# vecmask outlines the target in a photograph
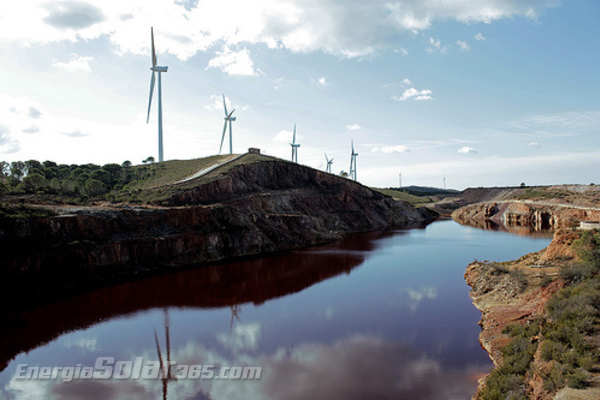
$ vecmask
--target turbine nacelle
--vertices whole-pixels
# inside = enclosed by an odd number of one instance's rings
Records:
[[[168,70],[168,66],[154,66],[150,68],[151,71],[158,72],[167,72]]]

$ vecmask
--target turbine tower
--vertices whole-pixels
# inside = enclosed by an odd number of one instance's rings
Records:
[[[291,143],[290,144],[292,148],[292,157],[291,161],[297,163],[297,151],[299,146],[300,148],[300,144],[296,144],[296,124],[294,124],[293,138],[293,142]]]
[[[352,151],[351,155],[350,174],[350,179],[354,180],[355,181],[357,180],[356,167],[356,158],[359,154],[355,152],[353,140],[352,141]]]
[[[235,109],[233,109],[229,114],[227,111],[226,105],[225,98],[224,94],[222,94],[225,116],[224,121],[225,119],[223,130],[221,143],[219,153],[221,153],[222,148],[227,128],[228,122],[229,124],[229,146],[230,154],[233,154],[232,147],[232,121],[236,121],[236,117],[232,117],[233,112],[234,114]]]
[[[325,152],[325,156],[327,163],[326,172],[329,173],[331,173],[331,168],[334,158],[330,159],[329,160]]]
[[[152,61],[152,66],[151,70],[152,72],[150,88],[147,120],[147,124],[149,122],[152,100],[156,77],[156,72],[158,72],[158,161],[160,162],[164,161],[163,150],[162,108],[162,98],[161,75],[163,72],[167,72],[168,68],[167,66],[157,66],[157,59],[155,51],[153,29],[151,26],[151,39]]]

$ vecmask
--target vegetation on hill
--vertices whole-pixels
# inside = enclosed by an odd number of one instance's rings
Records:
[[[547,304],[543,317],[530,321],[526,324],[511,324],[502,331],[513,338],[503,349],[503,363],[491,372],[486,381],[485,387],[479,392],[478,398],[483,400],[518,399],[527,399],[526,379],[537,373],[542,377],[544,390],[549,393],[554,393],[565,386],[578,389],[588,386],[592,372],[600,361],[597,337],[600,326],[600,239],[600,233],[596,231],[584,231],[573,243],[579,261],[565,263],[561,268],[560,277],[566,281],[566,286],[551,297]],[[533,362],[538,346],[544,367]],[[541,285],[547,285],[554,279],[544,279]]]
[[[75,165],[58,164],[51,161],[40,162],[36,160],[9,162],[0,161],[0,193],[6,200],[8,197],[32,200],[37,198],[41,201],[50,199],[54,202],[61,202],[71,204],[87,204],[91,201],[105,200],[109,201],[138,202],[143,191],[178,181],[212,165],[230,159],[229,155],[190,160],[178,160],[155,163],[150,159],[145,160],[145,164],[133,166],[128,160],[120,164],[107,164],[102,166],[93,164]]]
[[[372,188],[379,192],[392,197],[397,200],[405,201],[413,205],[418,204],[428,203],[432,202],[432,199],[428,197],[417,196],[401,190],[392,189]]]

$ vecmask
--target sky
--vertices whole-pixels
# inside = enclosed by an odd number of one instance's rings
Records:
[[[25,0],[0,4],[0,161],[49,160],[61,163],[139,163],[148,156],[158,157],[158,119],[156,95],[146,124],[151,73],[150,27],[154,27],[158,65],[170,67],[162,76],[165,160],[198,158],[218,154],[224,120],[222,93],[237,119],[233,124],[233,153],[257,147],[266,154],[290,160],[293,125],[297,125],[300,164],[326,169],[325,153],[333,159],[332,172],[349,171],[352,139],[357,150],[357,180],[366,185],[388,187],[402,185],[444,186],[455,188],[528,184],[597,183],[600,154],[600,2],[596,0],[268,0],[121,0],[87,1]]]

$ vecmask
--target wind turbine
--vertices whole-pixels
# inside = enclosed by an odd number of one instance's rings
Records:
[[[327,156],[325,152],[325,156],[327,163],[326,172],[329,173],[331,173],[331,167],[334,159],[333,157],[330,161]]]
[[[226,132],[228,121],[229,123],[229,144],[230,154],[232,154],[232,121],[236,121],[236,117],[232,117],[233,112],[234,114],[235,109],[234,109],[228,114],[226,106],[225,98],[224,94],[222,95],[223,99],[223,103],[225,115],[224,121],[225,119],[223,130],[221,143],[219,153],[221,153],[222,148]]]
[[[164,309],[165,333],[166,340],[167,360],[167,365],[165,369],[165,367],[159,343],[158,336],[156,330],[154,330],[155,342],[161,370],[161,375],[163,395],[163,400],[167,400],[167,396],[168,390],[167,386],[170,381],[177,381],[177,379],[172,373],[170,339],[170,324],[169,317],[167,309]]]
[[[351,155],[350,174],[350,179],[351,179],[355,181],[357,180],[356,169],[356,158],[359,154],[355,152],[353,140],[352,141],[352,151]]]
[[[293,138],[293,142],[291,143],[290,144],[292,148],[292,160],[290,161],[297,163],[297,151],[299,146],[300,148],[300,144],[296,144],[296,124],[294,124]]]
[[[153,27],[151,27],[152,58],[152,69],[151,67],[152,74],[150,88],[147,121],[148,124],[149,120],[156,76],[156,72],[158,72],[158,161],[160,162],[164,161],[163,152],[163,141],[162,118],[162,97],[161,76],[162,72],[167,72],[168,68],[167,66],[158,66],[154,42]]]

